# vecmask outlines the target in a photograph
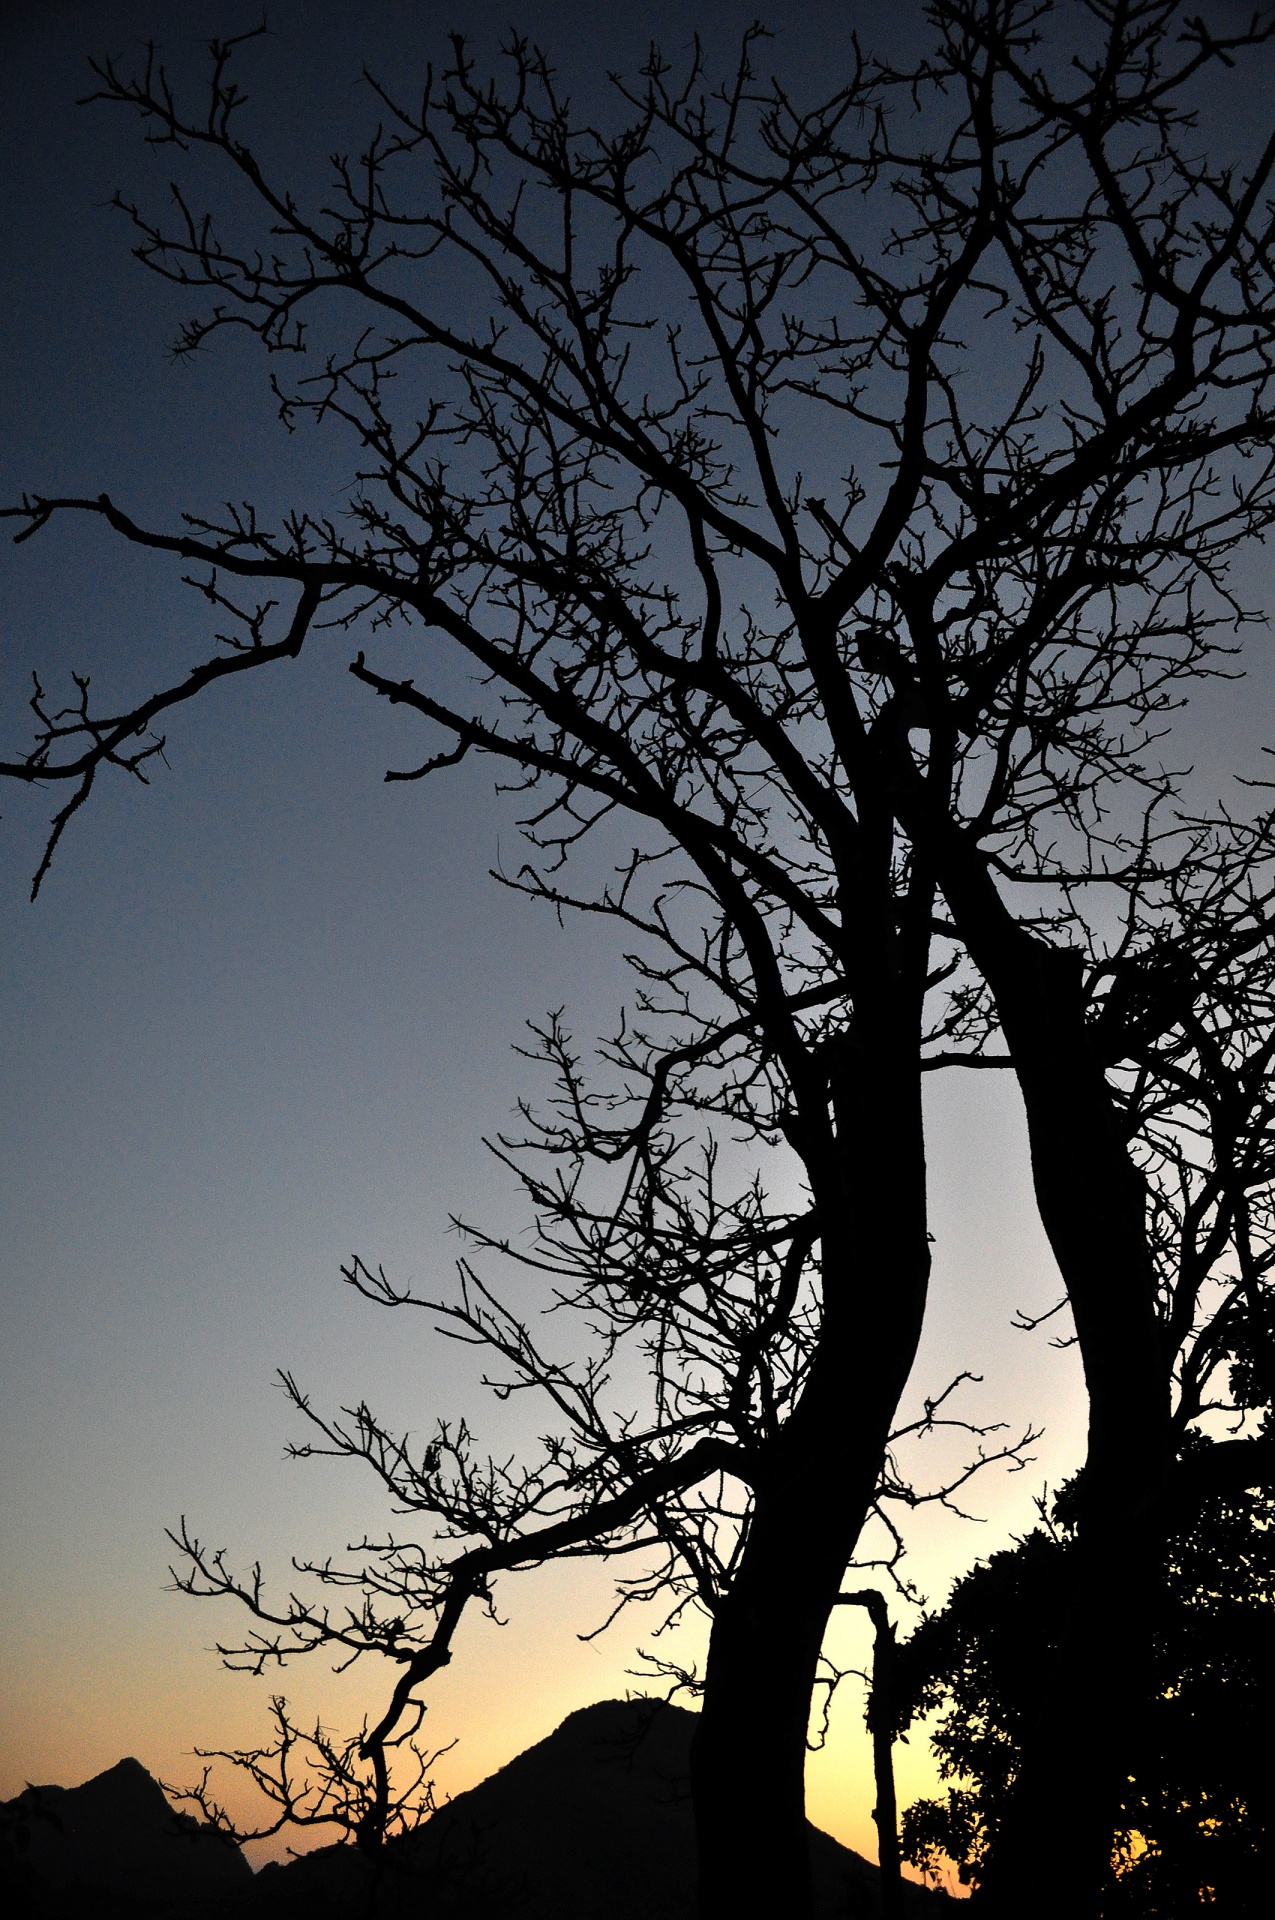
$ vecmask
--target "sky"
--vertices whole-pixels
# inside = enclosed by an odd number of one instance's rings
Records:
[[[353,1251],[422,1286],[447,1288],[457,1251],[452,1214],[516,1221],[506,1184],[481,1147],[527,1086],[514,1046],[528,1021],[563,1003],[578,1034],[607,1028],[627,989],[613,937],[598,925],[560,927],[487,877],[514,829],[481,764],[426,788],[383,784],[406,736],[350,680],[336,643],[269,684],[221,691],[179,715],[150,789],[109,783],[74,824],[37,905],[26,899],[50,806],[48,794],[4,794],[0,864],[0,1798],[31,1780],[74,1784],[130,1752],[166,1781],[193,1777],[193,1747],[255,1744],[275,1682],[224,1674],[208,1647],[233,1621],[168,1591],[165,1529],[185,1514],[201,1537],[282,1578],[289,1554],[338,1546],[384,1518],[372,1490],[347,1469],[283,1459],[295,1426],[273,1375],[285,1366],[326,1406],[366,1396],[391,1422],[415,1429],[464,1413],[493,1450],[519,1443],[521,1413],[489,1403],[465,1354],[350,1297],[337,1270]],[[208,36],[254,23],[258,7],[190,0],[8,0],[0,9],[1,274],[0,490],[108,490],[146,519],[233,498],[339,500],[347,477],[335,448],[280,432],[255,358],[224,348],[179,365],[168,352],[184,305],[133,262],[110,193],[160,196],[169,170],[123,115],[78,105],[90,52],[134,53],[149,37],[186,69]],[[908,1404],[967,1368],[984,1376],[970,1407],[979,1417],[1045,1428],[1027,1473],[989,1476],[972,1499],[981,1524],[923,1515],[913,1535],[909,1574],[936,1601],[959,1570],[1031,1524],[1033,1497],[1077,1464],[1084,1418],[1075,1356],[1009,1329],[1013,1309],[1052,1305],[1057,1284],[1030,1201],[1021,1114],[1000,1076],[970,1075],[930,1091],[934,1301]],[[171,574],[79,525],[0,552],[0,727],[6,754],[25,744],[31,669],[60,691],[76,669],[122,700],[203,639],[198,612]],[[520,1578],[501,1592],[509,1624],[466,1623],[452,1667],[429,1686],[428,1734],[458,1744],[438,1773],[444,1792],[471,1785],[584,1703],[624,1692],[648,1622],[626,1617],[600,1641],[581,1641],[607,1610],[606,1570],[576,1565]],[[496,17],[489,5],[367,0],[357,8],[293,1],[269,7],[271,36],[252,60],[263,140],[302,173],[367,121],[360,66],[410,78],[457,24],[489,51]],[[644,3],[620,11],[536,0],[508,13],[547,45],[585,100],[608,68],[635,65],[652,35],[679,52],[696,22],[687,7]],[[874,1852],[862,1692],[848,1683],[809,1775],[811,1817],[851,1845]],[[776,62],[792,77],[824,77],[871,8],[772,5]],[[285,1681],[300,1714],[352,1726],[382,1695],[382,1678],[297,1669]],[[1225,743],[1249,762],[1271,731],[1263,682]],[[755,9],[719,1],[705,10],[711,47],[727,45]],[[933,1779],[921,1742],[899,1758],[904,1802]],[[833,1650],[844,1665],[866,1655],[858,1613],[838,1624]]]

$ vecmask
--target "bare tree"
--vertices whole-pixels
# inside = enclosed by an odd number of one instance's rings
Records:
[[[732,552],[776,557],[703,420],[711,373],[689,367],[678,334],[667,340],[662,394],[644,394],[627,310],[641,236],[611,219],[590,248],[588,201],[644,166],[642,132],[584,143],[582,182],[547,70],[524,48],[513,56],[527,104],[499,105],[493,129],[461,55],[439,102],[395,115],[362,177],[341,169],[354,213],[321,241],[382,307],[378,277],[445,251],[488,271],[522,338],[464,337],[423,312],[411,322],[447,393],[399,443],[387,403],[403,351],[401,295],[384,288],[393,331],[357,343],[283,403],[348,419],[382,469],[356,496],[356,536],[300,518],[277,539],[247,512],[170,537],[117,523],[206,569],[197,584],[240,630],[193,678],[124,718],[99,720],[84,689],[71,715],[49,714],[27,775],[46,778],[69,745],[80,772],[53,839],[111,760],[145,770],[125,742],[199,685],[297,653],[312,625],[410,609],[452,637],[488,684],[467,712],[356,655],[356,678],[449,731],[455,743],[412,771],[417,778],[478,748],[522,770],[533,787],[527,830],[542,859],[519,884],[562,906],[562,857],[618,810],[638,818],[644,836],[610,888],[579,904],[612,913],[660,951],[649,1010],[665,1032],[631,1041],[652,1092],[615,1151],[633,1165],[638,1209],[664,1171],[655,1137],[691,1065],[721,1062],[719,1095],[694,1099],[742,1121],[755,1140],[788,1141],[810,1192],[806,1218],[777,1225],[752,1326],[722,1326],[737,1344],[726,1422],[766,1430],[764,1453],[718,1433],[723,1411],[657,1417],[645,1449],[601,1429],[588,1378],[571,1408],[592,1454],[510,1479],[472,1466],[458,1445],[446,1495],[435,1492],[436,1464],[384,1457],[375,1427],[327,1428],[329,1445],[369,1456],[401,1500],[443,1513],[481,1543],[447,1569],[427,1642],[414,1650],[372,1752],[417,1685],[448,1657],[456,1618],[498,1570],[598,1542],[646,1544],[651,1508],[726,1472],[750,1487],[748,1522],[716,1606],[695,1770],[706,1904],[729,1911],[808,1902],[802,1779],[809,1703],[828,1612],[878,1487],[884,1451],[920,1333],[928,1272],[919,1068],[925,1001],[953,964],[931,965],[933,881],[898,845],[887,806],[858,819],[823,730],[798,639],[787,620],[737,622],[725,611]],[[304,286],[281,259],[261,280],[182,213],[174,272],[247,278],[245,317],[283,351],[299,345],[290,311],[329,277],[296,214]],[[160,116],[164,138],[210,144],[264,191],[273,222],[294,218],[233,135],[236,96],[224,46],[215,52],[210,121],[183,122],[156,68],[135,84],[103,71],[105,88]],[[236,603],[224,580],[279,580],[296,580],[296,606],[281,638],[270,638],[268,606]],[[650,541],[666,532],[688,551],[700,607],[648,572]],[[569,221],[565,245],[507,173],[529,135],[546,201]],[[427,161],[427,204],[401,221],[383,197],[397,169]],[[773,1821],[754,1824],[741,1788],[759,1746],[774,1763]],[[404,1653],[381,1612],[331,1630],[338,1644]],[[700,188],[695,156],[646,211],[657,226]],[[786,1378],[766,1348],[791,1322],[811,1350]],[[714,280],[733,255],[731,214],[695,272]],[[806,1329],[802,1290],[818,1240],[819,1324]],[[189,1541],[195,1581],[225,1592],[233,1583]],[[516,1360],[523,1336],[462,1306]],[[393,1546],[379,1590],[393,1604],[407,1576]],[[704,287],[703,322],[720,329],[731,307]],[[280,1625],[308,1645],[310,1618],[289,1604]],[[709,1533],[719,1495],[682,1532]],[[757,1645],[769,1646],[767,1688],[755,1688]],[[31,503],[29,532],[63,507]],[[156,266],[169,258],[157,233],[143,244]],[[376,1591],[376,1571],[361,1566],[349,1578]],[[963,1032],[959,1006],[938,1031]],[[508,179],[488,185],[485,154]]]
[[[196,1757],[206,1761],[200,1782],[190,1788],[164,1783],[169,1798],[197,1807],[205,1822],[237,1843],[273,1837],[286,1828],[328,1827],[367,1846],[373,1828],[376,1842],[412,1832],[437,1810],[430,1769],[451,1746],[427,1753],[414,1740],[426,1710],[419,1700],[393,1735],[379,1746],[369,1744],[366,1722],[358,1735],[342,1739],[319,1722],[308,1735],[297,1727],[282,1696],[275,1696],[270,1704],[275,1736],[271,1744],[251,1749],[195,1749]],[[211,1789],[211,1776],[216,1762],[227,1762],[253,1783],[271,1811],[264,1823],[249,1829],[236,1822]],[[410,1763],[391,1787],[385,1749],[394,1757],[410,1753]]]
[[[577,1162],[530,1249],[484,1243],[553,1279],[552,1308],[571,1319],[564,1360],[546,1352],[534,1329],[503,1306],[466,1259],[458,1299],[429,1299],[399,1289],[356,1257],[344,1279],[375,1305],[423,1310],[440,1333],[480,1349],[486,1386],[500,1396],[534,1393],[555,1423],[538,1458],[494,1459],[479,1452],[469,1426],[442,1424],[421,1444],[389,1430],[365,1402],[325,1416],[287,1373],[280,1380],[311,1435],[290,1449],[294,1458],[335,1457],[369,1468],[406,1529],[363,1540],[344,1555],[292,1563],[299,1580],[282,1601],[269,1592],[260,1564],[241,1574],[182,1525],[171,1537],[179,1552],[173,1584],[192,1597],[234,1601],[251,1616],[247,1635],[217,1647],[229,1668],[259,1674],[318,1652],[345,1668],[371,1654],[399,1670],[383,1714],[355,1740],[301,1739],[281,1699],[274,1704],[279,1737],[271,1747],[205,1756],[239,1765],[280,1811],[270,1824],[335,1822],[372,1851],[416,1809],[428,1768],[414,1743],[423,1710],[417,1689],[453,1657],[455,1634],[471,1602],[495,1618],[502,1575],[577,1556],[617,1562],[616,1603],[599,1632],[633,1601],[657,1603],[656,1639],[694,1608],[714,1624],[728,1603],[749,1547],[758,1479],[801,1393],[818,1347],[817,1297],[806,1269],[814,1234],[763,1217],[756,1188],[728,1207],[714,1204],[711,1166],[693,1209],[683,1183],[628,1197],[604,1216],[582,1205]],[[881,1543],[862,1563],[891,1575],[905,1592],[899,1510],[937,1501],[959,1512],[958,1495],[989,1464],[1021,1469],[1035,1434],[1005,1441],[998,1426],[979,1428],[952,1408],[961,1376],[890,1434],[871,1508]],[[932,1485],[918,1481],[913,1445],[948,1429],[976,1437],[972,1459]],[[643,1655],[646,1674],[702,1696],[704,1678],[655,1653]],[[415,1766],[406,1782],[393,1778],[395,1755],[408,1752]],[[305,1746],[313,1764],[298,1786],[296,1759]],[[645,1404],[633,1406],[633,1377],[646,1377]],[[643,1367],[623,1366],[636,1342]],[[191,1797],[209,1801],[207,1776]]]
[[[178,189],[170,225],[130,208],[145,264],[208,297],[182,337],[187,351],[232,326],[317,369],[277,388],[283,417],[341,423],[363,450],[348,523],[298,513],[276,531],[245,507],[149,529],[110,499],[33,498],[13,510],[25,539],[59,514],[92,513],[129,541],[181,560],[232,632],[190,675],[123,714],[100,713],[86,684],[65,713],[36,696],[37,744],[12,777],[68,784],[49,850],[105,765],[144,776],[154,723],[214,680],[294,657],[321,629],[391,629],[352,660],[354,678],[439,732],[413,779],[487,752],[526,783],[531,862],[513,882],[557,907],[607,913],[632,929],[645,1000],[612,1058],[626,1114],[608,1135],[595,1110],[572,1107],[567,1126],[643,1194],[676,1186],[653,1144],[679,1111],[740,1125],[758,1149],[785,1141],[809,1193],[808,1212],[781,1220],[749,1346],[735,1347],[736,1404],[764,1425],[768,1384],[756,1332],[817,1273],[809,1350],[763,1451],[699,1437],[619,1493],[625,1518],[722,1470],[751,1486],[747,1528],[715,1619],[695,1765],[707,1911],[802,1910],[801,1759],[824,1625],[869,1509],[921,1323],[928,1269],[919,1079],[950,1056],[1014,1069],[1026,1104],[1037,1200],[1066,1285],[1091,1401],[1076,1636],[1003,1858],[1006,1901],[1044,1848],[1056,1862],[1040,1911],[1092,1909],[1112,1797],[1088,1746],[1094,1709],[1137,1643],[1137,1571],[1175,1471],[1177,1436],[1148,1191],[1122,1114],[1125,1065],[1185,1018],[1162,954],[1182,933],[1173,867],[1211,859],[1208,828],[1184,833],[1158,741],[1193,682],[1226,671],[1248,612],[1227,582],[1230,559],[1272,522],[1270,178],[1275,149],[1212,160],[1192,118],[1207,76],[1261,54],[1271,23],[1221,9],[1215,27],[1166,0],[1097,0],[1059,15],[1026,0],[937,0],[932,54],[906,72],[861,55],[826,102],[806,108],[755,75],[756,35],[720,92],[652,57],[613,131],[575,127],[544,57],[517,41],[507,90],[479,83],[465,52],[411,104],[378,89],[383,126],[312,211],[270,180],[241,137],[233,42],[215,47],[209,100],[188,114],[153,59],[139,76],[101,67],[101,96],[139,111],[154,142],[207,151],[251,191],[263,231],[230,239]],[[638,844],[599,891],[569,881],[579,845],[633,820]],[[397,625],[451,645],[475,672],[468,704],[420,656],[399,664]],[[1252,889],[1233,871],[1218,953],[1242,956]],[[773,1824],[751,1820],[748,1772],[758,1745],[774,1766]],[[1130,1600],[1115,1622],[1096,1594],[1112,1581]],[[1242,856],[1252,870],[1267,857],[1263,829]]]

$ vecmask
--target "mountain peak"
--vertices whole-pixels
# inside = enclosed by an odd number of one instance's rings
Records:
[[[18,1913],[24,1908],[52,1919],[89,1909],[109,1913],[115,1906],[136,1915],[200,1915],[251,1888],[252,1873],[240,1850],[220,1834],[172,1808],[159,1784],[136,1758],[126,1757],[77,1787],[31,1786],[4,1808],[8,1844],[0,1861],[0,1882]]]
[[[425,1911],[435,1920],[661,1920],[695,1920],[697,1872],[688,1758],[697,1715],[658,1699],[600,1701],[569,1714],[557,1728],[472,1789],[449,1802],[419,1831],[389,1844],[374,1868],[353,1847],[331,1847],[257,1877],[242,1920],[354,1920],[366,1907],[369,1879],[376,1874],[378,1911],[387,1920],[414,1920]],[[879,1914],[879,1877],[875,1865],[811,1827],[811,1855],[819,1920]],[[905,1910],[913,1917],[948,1907],[947,1896],[908,1884]]]

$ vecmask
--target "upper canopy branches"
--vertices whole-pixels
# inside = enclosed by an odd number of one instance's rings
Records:
[[[1095,966],[1093,1008],[1109,1059],[1137,1057],[1147,1018],[1117,1044],[1110,956],[1154,985],[1156,954],[1191,918],[1170,880],[1184,842],[1160,741],[1192,680],[1229,671],[1234,632],[1250,615],[1228,580],[1231,558],[1275,518],[1271,144],[1240,156],[1196,120],[1203,77],[1261,54],[1273,25],[1224,14],[1218,31],[1165,0],[1055,12],[1031,0],[938,0],[931,54],[907,68],[857,52],[839,86],[809,107],[760,74],[757,32],[715,91],[697,54],[680,73],[654,53],[605,126],[579,123],[542,53],[514,40],[501,81],[482,82],[463,44],[410,102],[372,82],[382,120],[357,159],[336,156],[327,193],[292,193],[244,139],[247,101],[232,73],[251,35],[216,44],[203,103],[188,108],[152,52],[136,74],[102,62],[94,97],[138,112],[152,141],[229,172],[242,213],[227,223],[177,184],[169,217],[129,206],[142,262],[199,297],[182,350],[246,326],[292,375],[275,385],[284,420],[335,424],[358,447],[346,512],[267,521],[248,504],[148,528],[109,498],[33,498],[6,510],[23,540],[66,512],[98,515],[120,538],[181,562],[226,629],[208,658],[126,711],[100,710],[86,680],[63,710],[36,688],[36,743],[0,771],[30,784],[67,783],[48,853],[106,765],[146,779],[163,717],[220,679],[293,659],[324,631],[359,631],[354,677],[425,722],[426,751],[389,777],[415,780],[485,752],[524,795],[529,860],[507,880],[554,905],[608,914],[634,933],[640,1016],[612,1052],[634,1109],[614,1128],[580,1119],[577,1144],[595,1160],[647,1154],[672,1107],[799,1143],[807,1170],[827,1164],[847,1016],[888,1002],[924,1004],[928,1059],[985,1058],[994,1015],[962,952],[969,931],[955,900],[1086,948]],[[1222,819],[1234,913],[1269,848]],[[581,873],[580,845],[625,821],[634,839],[608,879]],[[1166,1033],[1181,1034],[1182,1006],[1152,992]]]
[[[702,867],[720,860],[833,956],[852,876],[880,864],[883,831],[916,838],[921,811],[955,812],[973,840],[1019,871],[1045,867],[1057,834],[1093,836],[1122,784],[1156,784],[1139,757],[1185,678],[1210,669],[1243,610],[1225,584],[1228,557],[1271,520],[1271,148],[1238,164],[1203,156],[1192,109],[1200,74],[1263,43],[1265,23],[1213,35],[1166,3],[1085,12],[1070,65],[1042,7],[944,0],[933,55],[908,72],[860,55],[842,87],[809,110],[758,77],[753,33],[728,84],[710,92],[696,61],[680,76],[654,55],[611,128],[578,126],[542,54],[513,42],[508,87],[481,84],[464,47],[412,105],[375,88],[385,117],[357,162],[337,156],[330,191],[309,206],[272,181],[239,132],[247,100],[230,74],[241,41],[217,44],[203,110],[187,113],[153,54],[135,76],[104,62],[96,96],[140,111],[153,141],[209,150],[247,186],[262,227],[241,241],[175,187],[176,224],[130,207],[144,263],[208,297],[181,337],[186,351],[233,325],[320,366],[277,388],[284,417],[342,420],[365,457],[343,521],[297,516],[275,534],[247,509],[156,534],[105,501],[32,500],[13,512],[28,533],[71,507],[105,514],[120,534],[202,565],[204,592],[229,575],[309,588],[289,642],[267,643],[265,610],[242,607],[235,671],[295,650],[318,611],[341,626],[403,614],[454,641],[490,690],[469,713],[432,685],[406,695],[451,739],[421,770],[487,748],[557,796],[539,820],[559,854],[615,805],[654,821]],[[129,737],[206,683],[214,664],[125,716],[45,715],[35,752],[9,774],[87,784]]]
[[[1156,956],[1196,920],[1171,875],[1190,844],[1160,741],[1192,680],[1230,669],[1234,630],[1250,617],[1227,578],[1231,560],[1274,516],[1272,145],[1239,156],[1197,118],[1202,79],[1262,53],[1273,25],[1224,13],[1218,31],[1165,0],[1055,12],[1020,0],[939,0],[930,55],[907,68],[859,52],[830,96],[807,106],[760,72],[757,32],[715,90],[697,54],[679,73],[654,53],[605,126],[580,123],[541,52],[512,41],[502,79],[482,82],[463,44],[411,101],[372,83],[382,120],[357,159],[336,156],[327,193],[292,193],[243,137],[249,103],[232,74],[253,34],[216,44],[203,103],[188,108],[153,53],[136,74],[102,62],[94,97],[138,112],[152,141],[230,173],[241,212],[226,222],[178,183],[168,218],[129,206],[142,262],[199,296],[182,350],[246,326],[276,359],[282,417],[337,425],[358,447],[346,512],[267,521],[248,504],[148,528],[110,499],[34,498],[7,510],[24,540],[61,513],[85,513],[183,567],[226,628],[211,655],[131,709],[101,711],[86,680],[63,711],[36,689],[36,744],[0,773],[69,787],[45,860],[104,765],[146,779],[163,717],[219,679],[290,660],[325,632],[359,630],[354,677],[425,722],[425,753],[389,777],[418,779],[484,752],[523,795],[529,859],[506,879],[556,907],[606,913],[633,934],[640,1002],[611,1052],[627,1108],[577,1108],[554,1151],[633,1166],[634,1194],[669,1193],[674,1111],[796,1144],[812,1178],[829,1161],[848,1018],[869,1007],[923,1003],[927,1059],[988,1058],[995,1015],[964,954],[956,895],[1090,953],[1095,1041],[1113,1062],[1183,1045],[1190,995],[1164,995]],[[1228,878],[1217,924],[1243,914],[1269,858],[1268,834],[1211,827]],[[606,879],[577,859],[582,843],[626,822],[634,840]],[[1138,977],[1141,1012],[1126,1020],[1127,982]]]

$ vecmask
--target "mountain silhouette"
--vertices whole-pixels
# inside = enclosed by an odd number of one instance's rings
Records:
[[[75,1789],[32,1788],[0,1810],[0,1893],[13,1920],[410,1920],[635,1920],[695,1920],[696,1861],[689,1789],[689,1747],[697,1716],[665,1702],[611,1700],[574,1712],[552,1733],[475,1787],[450,1801],[418,1831],[388,1844],[374,1862],[350,1845],[327,1847],[253,1875],[237,1846],[170,1807],[158,1783],[131,1758]],[[877,1868],[812,1826],[810,1836],[818,1920],[874,1920],[880,1911]],[[905,1909],[915,1920],[949,1906],[948,1896],[908,1884]],[[758,1795],[765,1798],[765,1768],[758,1762]]]
[[[178,1915],[196,1920],[222,1912],[253,1887],[253,1875],[239,1848],[191,1817],[174,1811],[159,1785],[138,1761],[127,1757],[79,1787],[33,1786],[0,1809],[0,1886],[8,1912],[40,1920],[165,1920]]]
[[[696,1863],[689,1786],[689,1751],[696,1715],[664,1702],[611,1700],[572,1713],[557,1730],[474,1788],[450,1801],[418,1832],[387,1845],[376,1869],[352,1847],[332,1847],[260,1873],[243,1904],[243,1920],[357,1920],[373,1910],[394,1920],[425,1914],[445,1920],[695,1920]],[[870,1920],[880,1912],[877,1868],[812,1826],[810,1836],[819,1920]],[[908,1885],[907,1911],[918,1916],[950,1906],[947,1896]],[[759,1760],[758,1793],[765,1794],[765,1763]]]

